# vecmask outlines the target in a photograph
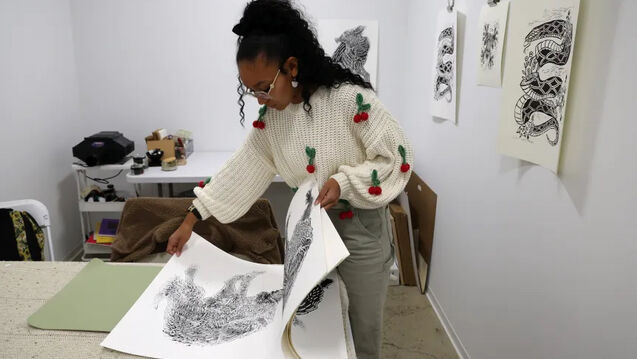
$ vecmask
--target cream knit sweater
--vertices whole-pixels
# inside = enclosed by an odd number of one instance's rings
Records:
[[[265,191],[275,175],[279,174],[291,188],[298,187],[309,176],[313,176],[320,187],[331,177],[339,183],[341,191],[341,199],[348,200],[353,207],[369,209],[384,206],[400,194],[408,180],[412,170],[402,173],[403,158],[399,152],[399,146],[403,146],[406,154],[405,163],[413,164],[413,152],[400,126],[378,99],[373,91],[355,85],[343,84],[337,88],[320,88],[309,98],[312,109],[309,113],[305,111],[302,104],[289,104],[282,112],[269,107],[262,118],[266,128],[253,128],[243,145],[211,180],[204,188],[195,187],[196,198],[193,203],[204,219],[212,215],[222,223],[228,223],[240,218]],[[355,115],[360,112],[356,95],[360,93],[363,98],[363,104],[369,104],[368,119],[357,123],[353,120]],[[379,195],[369,193],[373,170],[377,170],[378,178],[383,192]],[[315,149],[315,172],[310,174],[307,169],[310,159],[306,151],[307,147]]]

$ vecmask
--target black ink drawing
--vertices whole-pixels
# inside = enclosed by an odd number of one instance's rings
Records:
[[[291,238],[287,239],[285,247],[285,262],[283,287],[284,289],[283,302],[284,308],[286,304],[297,274],[313,240],[313,230],[310,215],[314,199],[312,195],[312,191],[308,190],[306,197],[306,208],[301,218],[296,224]]]
[[[517,132],[521,138],[528,140],[532,137],[538,137],[552,130],[555,130],[555,137],[551,139],[547,133],[546,137],[550,146],[557,146],[559,139],[559,133],[566,99],[567,81],[567,70],[565,66],[569,60],[573,43],[573,25],[571,21],[571,9],[562,9],[552,14],[558,14],[559,18],[550,20],[545,19],[531,30],[525,38],[524,47],[525,60],[522,80],[520,85],[524,94],[517,102],[514,113],[516,122],[519,126]],[[536,43],[535,47],[531,47],[532,43]],[[536,122],[544,118],[544,122]]]
[[[368,53],[370,49],[370,40],[362,34],[366,27],[361,25],[345,31],[337,38],[334,40],[339,44],[332,56],[333,61],[345,68],[350,69],[353,73],[361,76],[365,81],[370,82],[370,74],[365,70],[364,66],[367,60]]]
[[[434,85],[434,99],[437,101],[443,98],[448,102],[451,103],[453,96],[452,82],[454,79],[454,65],[455,67],[453,56],[455,50],[454,37],[454,28],[452,26],[444,29],[440,34],[438,40],[436,69],[437,73]],[[449,60],[445,61],[446,56],[451,58]]]
[[[186,270],[185,278],[177,277],[167,283],[161,292],[157,294],[155,302],[155,310],[164,298],[167,302],[164,316],[164,326],[163,331],[174,341],[186,344],[216,344],[228,342],[248,335],[262,329],[271,323],[274,317],[278,303],[282,298],[282,289],[271,291],[263,291],[253,296],[247,296],[247,290],[251,281],[262,272],[252,272],[241,275],[236,275],[226,281],[223,288],[214,296],[206,297],[204,288],[194,283],[194,277],[197,271],[196,267],[192,266]]]
[[[306,315],[318,309],[320,303],[323,299],[326,290],[334,281],[326,277],[319,285],[315,286],[305,298],[297,310],[295,318],[293,324],[304,328],[303,321],[299,320],[298,316]]]
[[[483,29],[481,49],[480,55],[480,59],[482,68],[490,70],[494,67],[495,63],[496,50],[499,42],[499,25],[497,21],[491,24],[489,23],[485,23]]]

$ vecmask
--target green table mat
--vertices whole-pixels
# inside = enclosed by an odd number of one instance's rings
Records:
[[[28,318],[28,324],[41,329],[110,332],[131,307],[156,276],[162,268],[158,266],[130,265],[114,265],[105,263],[98,259],[93,259],[58,293],[48,301],[35,313]]]

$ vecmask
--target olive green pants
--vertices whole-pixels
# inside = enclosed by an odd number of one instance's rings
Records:
[[[349,313],[353,338],[358,359],[381,359],[383,312],[389,277],[389,270],[393,258],[391,242],[392,232],[387,207],[369,210],[352,208],[354,215],[352,219],[340,219],[338,214],[345,210],[341,206],[329,209],[328,213],[350,254],[337,268],[338,272],[343,280],[347,289],[349,300]]]

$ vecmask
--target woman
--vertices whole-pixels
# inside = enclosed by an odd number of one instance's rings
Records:
[[[240,21],[232,30],[238,37],[237,63],[239,72],[239,99],[241,123],[245,121],[243,96],[255,96],[262,108],[245,143],[205,187],[195,189],[196,198],[181,226],[169,239],[167,252],[179,255],[196,221],[213,216],[222,223],[232,222],[242,216],[265,191],[276,174],[280,175],[290,187],[295,188],[312,175],[322,188],[315,202],[326,209],[351,254],[337,269],[348,289],[351,325],[358,358],[380,358],[382,335],[382,313],[391,261],[391,230],[387,213],[387,204],[401,192],[409,179],[412,152],[402,130],[375,95],[371,85],[360,77],[334,63],[324,52],[309,25],[300,12],[285,0],[255,0],[248,4]]]

